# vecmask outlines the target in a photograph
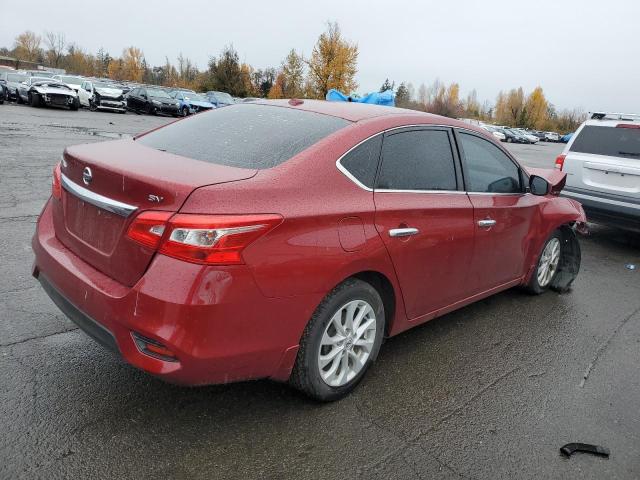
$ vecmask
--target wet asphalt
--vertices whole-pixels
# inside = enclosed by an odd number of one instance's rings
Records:
[[[137,133],[172,120],[168,118],[34,108],[0,104],[0,470],[0,479],[52,478],[347,479],[494,479],[537,478],[635,479],[640,477],[640,270],[628,270],[624,264],[640,265],[640,236],[593,225],[591,237],[582,238],[583,267],[571,293],[530,296],[516,290],[506,291],[386,341],[376,364],[354,394],[334,404],[316,404],[284,385],[266,381],[197,388],[171,386],[132,368],[91,340],[60,313],[29,273],[33,258],[30,241],[38,214],[49,194],[52,169],[65,146]],[[525,164],[551,167],[561,145],[544,144],[537,146],[508,146]],[[558,454],[562,444],[579,441],[605,446],[612,452],[608,459],[580,453],[567,460]]]

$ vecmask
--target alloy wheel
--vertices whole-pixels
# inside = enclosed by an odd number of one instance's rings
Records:
[[[376,319],[375,312],[371,305],[363,300],[353,300],[344,305],[336,311],[327,325],[321,340],[318,358],[318,366],[321,378],[328,385],[332,387],[340,387],[354,379],[364,368],[370,355],[376,339]]]
[[[560,256],[560,243],[559,239],[554,237],[546,244],[541,256],[537,272],[537,280],[540,287],[545,287],[550,283],[556,272],[559,264]]]

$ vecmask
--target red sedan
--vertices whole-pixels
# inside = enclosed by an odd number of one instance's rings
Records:
[[[513,286],[522,286],[536,294],[550,288],[567,291],[580,267],[580,250],[575,233],[587,221],[579,202],[557,196],[566,178],[561,171],[525,169],[483,130],[448,118],[389,107],[305,100],[239,104],[191,117],[131,139],[70,147],[54,170],[52,194],[40,216],[33,242],[35,257],[33,273],[56,304],[87,333],[137,367],[174,383],[197,385],[263,378],[286,381],[319,400],[335,400],[353,389],[376,358],[383,339]]]

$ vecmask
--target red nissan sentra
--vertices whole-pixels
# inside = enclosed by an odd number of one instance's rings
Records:
[[[358,104],[283,100],[230,106],[182,120],[131,139],[69,147],[54,171],[52,194],[39,218],[33,244],[35,259],[33,274],[60,309],[97,341],[122,355],[131,364],[173,383],[196,385],[264,378],[286,381],[319,400],[335,400],[353,389],[376,358],[383,339],[505,289],[520,285],[537,294],[549,288],[567,291],[580,267],[580,249],[575,233],[587,221],[580,203],[558,196],[566,176],[561,171],[525,169],[483,130],[448,118],[394,108]]]

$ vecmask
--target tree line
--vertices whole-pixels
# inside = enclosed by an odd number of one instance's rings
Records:
[[[346,93],[353,93],[358,88],[357,75],[358,46],[344,37],[338,24],[329,22],[325,31],[320,34],[308,57],[292,48],[279,65],[274,67],[258,68],[240,60],[238,53],[232,45],[225,46],[218,56],[211,56],[205,69],[200,70],[190,58],[180,53],[174,63],[166,57],[163,65],[150,66],[141,49],[132,45],[124,49],[120,57],[113,57],[101,47],[94,55],[73,42],[67,42],[64,33],[46,31],[41,35],[27,30],[16,37],[12,49],[0,48],[0,55],[16,57],[16,68],[25,68],[24,62],[33,62],[50,67],[64,69],[69,73],[173,87],[189,88],[199,91],[216,90],[225,91],[236,97],[297,98],[324,98],[328,90],[334,88]],[[499,92],[494,104],[487,101],[480,103],[475,89],[461,99],[459,83],[446,84],[436,79],[430,86],[422,84],[416,89],[411,83],[403,82],[397,87],[386,78],[379,91],[395,90],[397,106],[456,118],[465,117],[511,126],[565,132],[574,131],[584,118],[584,113],[578,110],[557,110],[546,98],[541,86],[526,95],[521,87]]]

